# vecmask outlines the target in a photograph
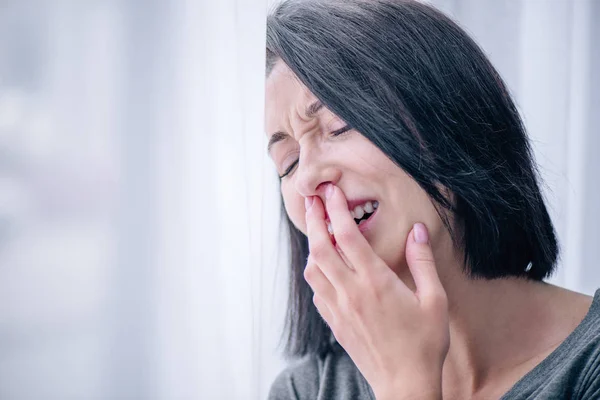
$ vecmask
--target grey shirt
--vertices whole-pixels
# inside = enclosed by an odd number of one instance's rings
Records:
[[[517,382],[501,399],[600,399],[600,288],[595,294],[591,307],[584,319],[570,335],[545,359]],[[295,362],[278,375],[271,388],[268,400],[338,400],[343,399],[376,400],[372,390],[351,359],[339,345],[335,344],[334,349],[323,358],[308,356]]]

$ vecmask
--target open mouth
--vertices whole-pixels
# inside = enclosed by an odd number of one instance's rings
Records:
[[[356,206],[350,210],[350,212],[355,222],[358,226],[361,231],[366,228],[366,224],[370,221],[371,217],[375,214],[379,206],[379,201],[368,201],[364,203]],[[327,219],[327,228],[330,235],[333,235],[333,229],[330,221]]]
[[[375,212],[379,205],[378,201],[367,201],[365,204],[359,205],[354,208],[351,213],[357,225],[359,226],[367,221]]]

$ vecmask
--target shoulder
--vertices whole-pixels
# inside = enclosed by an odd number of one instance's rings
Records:
[[[507,399],[556,398],[585,399],[594,399],[599,398],[600,392],[600,290],[594,297],[590,307],[589,300],[584,299],[582,306],[588,307],[587,314],[567,337],[552,353],[517,382],[502,398]]]
[[[548,386],[555,384],[560,384],[561,388],[566,391],[564,395],[573,398],[589,399],[596,398],[600,395],[600,289],[595,295],[588,312],[582,321],[571,334],[548,359],[545,370],[548,375]]]
[[[572,345],[575,354],[572,358],[573,374],[575,375],[582,398],[598,398],[600,395],[600,302],[599,289],[596,294],[588,315],[580,327],[579,341]]]
[[[332,350],[323,356],[309,355],[293,362],[276,377],[271,387],[268,400],[276,400],[335,399],[343,398],[362,399],[373,399],[372,391],[349,356],[339,345],[335,345]]]
[[[316,355],[311,354],[290,363],[275,379],[271,386],[269,394],[268,400],[296,400],[313,399],[317,398],[319,383],[320,370],[324,360]]]

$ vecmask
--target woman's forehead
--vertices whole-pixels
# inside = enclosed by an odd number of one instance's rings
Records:
[[[282,130],[286,128],[289,123],[289,118],[294,115],[303,119],[305,111],[310,104],[314,103],[317,99],[285,64],[278,63],[267,78],[266,82],[265,97],[265,122],[268,135],[277,130]]]
[[[281,102],[282,100],[295,101],[301,102],[302,101],[308,102],[315,99],[313,98],[315,97],[293,72],[289,67],[282,62],[278,62],[273,69],[267,78],[266,83],[266,96],[267,100],[271,99],[275,99]]]

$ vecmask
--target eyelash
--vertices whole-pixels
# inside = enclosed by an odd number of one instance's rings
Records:
[[[331,136],[336,137],[345,133],[352,129],[353,128],[349,125],[344,126],[344,127],[330,133]],[[299,159],[298,159],[292,163],[287,169],[279,178],[282,179],[289,175],[292,172],[299,162]]]

